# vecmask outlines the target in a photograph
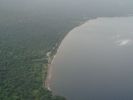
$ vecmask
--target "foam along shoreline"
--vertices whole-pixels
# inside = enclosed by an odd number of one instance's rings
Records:
[[[57,52],[56,50],[55,54],[53,54],[53,56],[51,51],[46,54],[48,58],[47,72],[45,83],[45,88],[49,90],[50,91],[52,91],[50,84],[51,84],[52,75],[53,67],[51,67],[52,64],[55,58],[57,53],[58,53],[60,46],[60,44],[56,44],[56,46],[52,48],[55,49],[57,48]]]
[[[52,69],[51,64],[53,63],[53,59],[54,59],[56,55],[55,55],[52,57],[50,56],[51,52],[49,52],[47,53],[48,59],[47,72],[47,74],[45,82],[45,89],[46,87],[49,91],[53,91],[52,90],[50,86],[52,75]]]

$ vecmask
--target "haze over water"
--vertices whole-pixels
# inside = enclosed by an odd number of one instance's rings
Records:
[[[90,20],[84,24],[78,27],[77,27],[70,32],[63,41],[59,48],[58,52],[51,66],[52,70],[52,78],[50,84],[53,91],[53,93],[64,96],[69,100],[133,100],[133,27],[132,29],[133,23],[133,17],[112,17],[108,18],[99,18],[91,20]]]

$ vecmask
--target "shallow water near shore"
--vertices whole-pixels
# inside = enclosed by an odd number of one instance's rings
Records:
[[[71,31],[69,33],[62,42],[54,59],[50,67],[52,68],[52,77],[49,83],[50,87],[54,94],[65,96],[69,100],[133,100],[133,77],[132,79],[133,73],[133,27],[132,29],[133,23],[133,17],[111,17],[109,18],[99,18],[88,21],[84,24],[75,28]]]

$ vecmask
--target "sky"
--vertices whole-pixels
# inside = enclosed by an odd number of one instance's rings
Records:
[[[105,15],[112,15],[129,14],[133,14],[133,0],[0,0],[0,9],[6,11],[19,11],[24,12],[37,13],[41,13],[46,14],[44,13],[61,14],[66,14],[71,16],[72,15],[84,15],[82,16],[95,15],[93,16],[98,15],[100,16]]]

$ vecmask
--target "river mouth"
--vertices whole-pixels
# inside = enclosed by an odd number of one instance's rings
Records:
[[[50,84],[50,86],[54,94],[56,94],[64,96],[69,100],[133,100],[133,77],[132,79],[133,73],[133,37],[133,17],[114,17],[110,18],[99,18],[92,20],[87,21],[86,23],[72,30],[65,38],[62,42],[59,48],[55,58],[52,63],[51,65],[52,69],[52,78]]]

